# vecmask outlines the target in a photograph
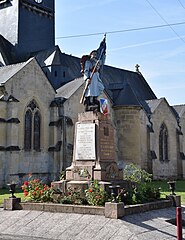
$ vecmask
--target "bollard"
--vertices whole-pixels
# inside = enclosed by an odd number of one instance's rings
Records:
[[[176,207],[176,218],[177,232],[177,240],[182,240],[182,211],[181,207]]]

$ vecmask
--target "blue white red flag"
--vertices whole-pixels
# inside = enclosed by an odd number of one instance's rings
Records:
[[[97,50],[97,59],[101,60],[103,62],[100,64],[104,65],[106,56],[106,35],[105,35],[103,40],[102,40],[98,49]]]
[[[109,112],[109,108],[107,99],[101,98],[100,99],[100,112],[105,115],[107,115]]]

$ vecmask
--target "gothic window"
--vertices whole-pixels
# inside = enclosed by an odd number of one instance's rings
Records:
[[[40,126],[41,120],[39,111],[37,111],[34,116],[34,150],[38,150],[36,151],[40,150]]]
[[[33,149],[37,151],[41,150],[40,149],[40,144],[41,126],[41,117],[39,109],[36,102],[33,99],[28,105],[26,110],[25,117],[25,121],[24,140],[24,147],[25,151],[30,151]]]
[[[24,146],[25,150],[29,151],[30,149],[31,151],[31,142],[32,126],[32,112],[29,110],[27,110],[25,116],[25,127],[24,142]]]
[[[168,160],[168,133],[166,125],[163,123],[160,128],[159,139],[159,159],[162,161]]]

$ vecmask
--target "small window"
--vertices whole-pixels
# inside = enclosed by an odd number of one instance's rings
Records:
[[[66,74],[65,75],[65,71],[63,71],[63,78],[65,78]]]

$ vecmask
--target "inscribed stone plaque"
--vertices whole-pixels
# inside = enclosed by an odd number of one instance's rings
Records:
[[[100,137],[99,141],[100,145],[100,160],[115,160],[115,153],[114,140],[114,136],[113,127],[108,124],[104,124],[103,122],[100,126]]]
[[[94,123],[90,123],[88,124],[77,124],[76,131],[76,146],[75,159],[78,160],[94,160],[96,159],[95,140],[95,125]]]

